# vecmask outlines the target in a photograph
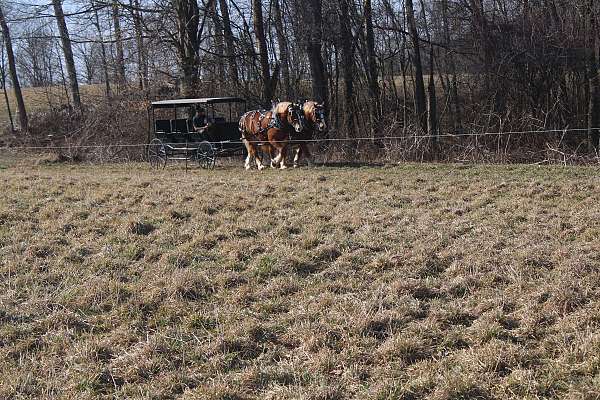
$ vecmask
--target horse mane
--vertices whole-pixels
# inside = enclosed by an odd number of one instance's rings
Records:
[[[287,112],[288,108],[292,103],[290,102],[278,102],[273,108],[273,113],[274,113],[278,116]]]
[[[306,101],[303,106],[303,110],[306,116],[307,115],[313,115],[314,112],[316,107],[317,103],[316,101]]]

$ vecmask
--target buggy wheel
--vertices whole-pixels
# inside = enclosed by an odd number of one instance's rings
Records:
[[[166,148],[160,139],[156,138],[149,143],[147,150],[147,157],[151,167],[154,169],[165,168],[167,159]]]
[[[213,169],[215,165],[216,157],[216,152],[212,144],[208,141],[204,141],[199,143],[196,156],[199,166],[205,169]]]

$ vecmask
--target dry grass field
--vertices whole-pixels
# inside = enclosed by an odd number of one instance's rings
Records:
[[[408,165],[373,168],[319,168],[283,171],[244,172],[240,166],[184,172],[176,167],[154,173],[145,165],[37,165],[4,162],[0,177],[0,398],[367,399],[474,399],[549,398],[592,399],[600,397],[600,181],[598,168],[499,166]]]
[[[26,87],[22,88],[24,100],[28,114],[46,111],[52,107],[56,108],[60,108],[60,106],[68,104],[67,95],[64,87],[58,86],[50,87]],[[83,102],[97,102],[104,97],[102,85],[79,85]],[[10,120],[6,102],[2,93],[0,100],[0,136],[2,130],[6,127],[10,127]],[[13,90],[7,92],[11,108],[11,110],[15,124],[19,124],[16,115],[16,102]]]

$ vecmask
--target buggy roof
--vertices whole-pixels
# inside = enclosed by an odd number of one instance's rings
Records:
[[[245,100],[241,98],[237,97],[217,97],[213,98],[203,98],[183,99],[179,99],[165,100],[152,102],[152,108],[166,108],[181,107],[190,106],[198,104],[207,104],[230,103],[234,103],[245,102]]]

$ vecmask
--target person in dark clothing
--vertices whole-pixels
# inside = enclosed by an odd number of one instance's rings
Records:
[[[200,107],[196,108],[196,113],[192,120],[193,130],[200,133],[208,133],[209,128],[211,127],[211,123],[205,113],[204,109]]]

